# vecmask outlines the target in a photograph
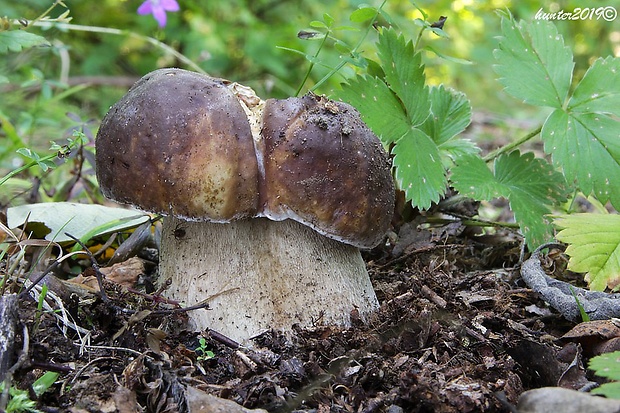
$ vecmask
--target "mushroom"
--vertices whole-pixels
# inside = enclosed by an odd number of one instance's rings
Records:
[[[394,203],[394,186],[388,157],[379,141],[352,106],[312,94],[299,98],[260,100],[251,89],[238,84],[179,69],[160,69],[144,76],[107,112],[96,138],[97,175],[103,194],[110,199],[164,215],[159,270],[161,280],[172,280],[167,295],[189,306],[208,300],[209,308],[190,312],[189,321],[194,329],[212,329],[242,343],[268,329],[290,332],[295,324],[305,327],[320,325],[350,325],[352,310],[364,320],[379,305],[360,251],[380,244],[390,224]]]

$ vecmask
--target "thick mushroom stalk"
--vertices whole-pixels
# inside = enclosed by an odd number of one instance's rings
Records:
[[[109,198],[168,216],[164,219],[159,271],[161,280],[172,280],[166,295],[189,306],[208,300],[209,308],[190,312],[190,323],[196,329],[213,329],[242,342],[268,329],[291,331],[294,325],[349,325],[352,310],[363,319],[379,306],[358,248],[371,248],[381,241],[389,226],[394,202],[394,189],[388,158],[381,145],[351,106],[314,95],[263,102],[247,87],[177,69],[162,69],[145,76],[106,114],[97,137],[97,173],[102,191]]]
[[[165,220],[162,236],[161,254],[167,258],[160,263],[160,274],[173,280],[167,294],[190,305],[209,299],[209,309],[190,312],[190,323],[197,329],[213,329],[241,342],[271,328],[287,332],[296,324],[305,327],[317,325],[349,325],[351,311],[356,309],[365,317],[379,305],[358,248],[322,236],[308,227],[289,219],[277,222],[262,218],[239,220],[229,224],[185,222],[176,218]],[[183,237],[179,236],[179,230],[174,228],[183,228]]]

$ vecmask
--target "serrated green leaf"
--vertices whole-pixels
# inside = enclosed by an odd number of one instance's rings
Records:
[[[505,196],[504,188],[499,185],[493,173],[486,164],[479,156],[471,155],[465,155],[457,159],[456,165],[452,168],[451,182],[453,186],[460,194],[479,200],[490,200],[500,197]]]
[[[420,125],[427,117],[430,109],[427,86],[425,84],[425,75],[420,53],[414,53],[413,41],[406,41],[403,35],[398,35],[394,29],[383,30],[379,37],[378,52],[385,74],[385,79],[390,88],[402,102],[412,126]]]
[[[367,74],[372,77],[376,77],[377,78],[382,79],[386,76],[382,68],[379,63],[374,60],[366,58],[367,66]]]
[[[412,201],[413,205],[423,209],[429,208],[432,202],[438,202],[441,196],[445,192],[447,181],[444,168],[441,162],[439,150],[437,146],[430,137],[418,129],[410,129],[408,133],[400,139],[392,149],[394,156],[393,163],[396,168],[396,180],[399,186],[405,193],[407,199]]]
[[[344,84],[342,89],[336,93],[338,97],[354,106],[360,113],[363,119],[366,123],[381,140],[384,146],[387,147],[401,138],[411,129],[406,115],[401,104],[392,92],[382,80],[365,76],[358,76],[347,84]]]
[[[543,159],[535,158],[533,153],[520,154],[518,150],[507,154],[502,155],[495,160],[493,172],[489,171],[482,159],[469,155],[457,160],[457,164],[452,170],[451,180],[454,188],[462,194],[481,200],[490,200],[497,197],[503,197],[508,199],[512,210],[529,246],[536,247],[551,239],[553,232],[550,223],[546,217],[551,211],[552,206],[564,200],[566,196],[565,183],[562,175]]]
[[[49,45],[49,42],[44,37],[22,30],[14,30],[10,31],[4,31],[0,32],[0,53],[5,55],[8,51],[19,52],[25,49],[36,46]]]
[[[569,111],[605,113],[620,116],[620,58],[611,56],[605,59],[600,58],[596,60],[588,70],[577,86],[569,102],[568,107]]]
[[[616,352],[605,353],[591,358],[588,364],[588,368],[594,371],[597,376],[604,377],[613,380],[620,380],[620,351],[614,351]]]
[[[494,67],[495,71],[500,75],[500,81],[505,87],[506,92],[517,98],[534,105],[561,108],[565,103],[571,82],[574,63],[571,50],[564,45],[563,39],[552,22],[537,20],[531,23],[522,22],[518,24],[511,18],[503,17],[501,23],[503,36],[500,41],[499,48],[493,52],[498,62]]]
[[[476,155],[480,152],[480,148],[471,140],[463,138],[456,139],[452,139],[439,145],[440,153],[442,157],[442,161],[445,167],[448,168],[452,167],[456,159],[468,155]]]
[[[561,110],[556,110],[547,118],[540,133],[545,145],[545,151],[551,154],[554,163],[562,167],[565,175],[569,181],[576,181],[579,189],[587,195],[593,194],[603,203],[610,201],[615,208],[620,209],[620,192],[614,186],[620,182],[620,141],[618,133],[620,126],[619,122],[604,114],[588,113],[577,113],[569,114]]]
[[[471,121],[471,105],[465,94],[440,85],[440,86],[430,88],[429,98],[431,103],[430,108],[431,114],[421,126],[421,129],[427,133],[438,145],[445,143],[464,131]]]
[[[431,114],[420,127],[439,147],[443,163],[445,167],[449,167],[456,158],[465,154],[474,154],[478,152],[478,149],[474,143],[469,140],[460,139],[456,137],[469,125],[471,118],[471,106],[469,101],[464,94],[445,87],[441,85],[437,87],[434,86],[430,88]]]
[[[373,7],[362,7],[352,12],[349,18],[351,22],[360,23],[372,19],[377,15],[377,10]]]
[[[573,272],[586,273],[585,278],[591,289],[601,291],[608,287],[612,289],[620,289],[620,215],[583,213],[559,216],[554,222],[556,226],[563,229],[555,236],[559,240],[569,244],[565,253],[570,257],[568,267]]]

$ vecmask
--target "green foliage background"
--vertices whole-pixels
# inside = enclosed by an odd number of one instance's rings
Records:
[[[277,48],[281,46],[312,52],[319,42],[299,40],[296,35],[299,30],[308,28],[308,23],[328,13],[335,17],[338,24],[348,24],[347,15],[365,2],[352,0],[325,1],[307,0],[244,0],[216,1],[178,0],[182,11],[168,14],[168,25],[161,31],[151,16],[140,16],[135,13],[142,0],[103,0],[97,1],[70,0],[66,1],[75,24],[123,29],[157,38],[186,55],[211,75],[229,78],[253,86],[263,97],[284,97],[293,94],[302,78],[307,64],[303,57]],[[569,10],[586,6],[579,2],[501,1],[443,0],[417,4],[429,13],[431,19],[447,15],[446,30],[452,38],[446,40],[428,34],[424,41],[443,54],[470,60],[475,64],[466,67],[443,59],[431,58],[426,62],[430,84],[446,83],[468,95],[475,109],[510,110],[514,113],[514,102],[505,103],[506,97],[494,82],[495,75],[490,70],[493,60],[492,51],[497,43],[494,37],[499,34],[499,19],[495,10],[508,8],[517,19],[532,19],[537,11]],[[0,73],[14,84],[58,80],[62,70],[69,68],[69,76],[140,76],[154,68],[179,64],[150,45],[130,37],[71,31],[63,34],[52,29],[41,34],[55,40],[50,48],[38,48],[19,55],[11,54],[0,62]],[[589,65],[589,56],[607,56],[620,46],[620,17],[615,22],[587,21],[556,22],[576,57],[578,77]],[[99,117],[124,92],[124,88],[97,87],[86,90],[65,103],[80,104],[79,108]],[[0,0],[0,16],[32,19],[50,5],[50,0]],[[390,0],[384,7],[398,25],[414,34],[413,18],[422,17],[410,1]],[[26,97],[3,94],[1,110],[20,110],[19,100]],[[322,56],[327,64],[335,64],[339,58],[338,50],[328,49]],[[343,78],[336,76],[321,91],[328,94]],[[309,86],[328,71],[318,66],[310,80]],[[342,32],[346,40],[353,44],[359,32]],[[369,36],[363,50],[373,49],[375,38]],[[345,70],[343,74],[348,77],[352,72]]]
[[[298,39],[297,32],[310,29],[310,21],[321,20],[325,12],[334,17],[336,26],[347,25],[359,30],[339,30],[335,35],[352,48],[363,34],[364,24],[349,22],[348,15],[366,3],[360,0],[240,0],[220,1],[178,0],[182,11],[168,14],[168,25],[161,30],[151,15],[141,16],[135,12],[142,0],[66,0],[74,24],[87,27],[112,28],[155,38],[185,55],[210,75],[226,78],[252,86],[263,98],[293,96],[303,80],[310,64],[303,54],[313,55],[319,47],[320,41]],[[30,32],[47,37],[51,45],[0,56],[0,176],[28,161],[14,152],[22,145],[42,153],[48,150],[50,141],[61,141],[77,130],[92,135],[111,104],[120,98],[134,81],[146,73],[159,67],[184,66],[182,62],[141,38],[133,36],[70,30],[30,28]],[[398,27],[407,40],[414,40],[420,28],[414,20],[423,17],[416,5],[428,12],[430,21],[448,16],[444,31],[451,37],[443,38],[426,31],[419,44],[447,56],[472,62],[468,66],[427,51],[422,54],[427,85],[434,86],[444,84],[464,93],[471,102],[475,118],[480,114],[489,114],[494,123],[514,119],[529,125],[541,123],[550,112],[526,106],[506,94],[492,69],[495,62],[492,51],[498,46],[497,36],[501,33],[498,10],[510,10],[515,19],[533,20],[537,12],[569,11],[585,5],[575,1],[554,2],[495,0],[488,2],[469,0],[422,2],[415,3],[405,0],[388,0],[383,7],[392,20],[380,18],[377,25]],[[620,17],[611,23],[602,20],[554,21],[575,57],[575,78],[580,78],[596,56],[618,55],[620,51]],[[0,0],[0,17],[34,19],[51,4],[51,0]],[[345,57],[332,41],[328,41],[301,92],[311,88]],[[315,91],[333,96],[343,82],[353,78],[357,72],[353,66],[347,65]],[[359,49],[364,55],[378,61],[375,30],[371,30]],[[66,178],[48,173],[46,192],[56,191]],[[502,139],[512,139],[510,127],[502,129]],[[21,141],[19,146],[11,139],[11,128]],[[51,17],[59,16],[65,9],[57,6]],[[381,1],[369,1],[369,5],[379,7]],[[0,197],[3,206],[12,197]],[[300,50],[302,54],[292,53],[284,48]],[[475,139],[486,139],[484,131]],[[3,191],[14,190],[5,184]]]

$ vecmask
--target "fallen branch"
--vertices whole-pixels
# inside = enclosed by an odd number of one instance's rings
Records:
[[[536,249],[528,260],[524,261],[521,267],[521,275],[523,279],[530,288],[542,296],[545,301],[569,320],[578,322],[581,318],[578,302],[591,320],[601,320],[620,317],[620,293],[610,293],[591,291],[576,287],[568,283],[554,279],[546,274],[541,266],[539,258],[542,250],[546,248],[564,248],[558,244],[545,244]]]

